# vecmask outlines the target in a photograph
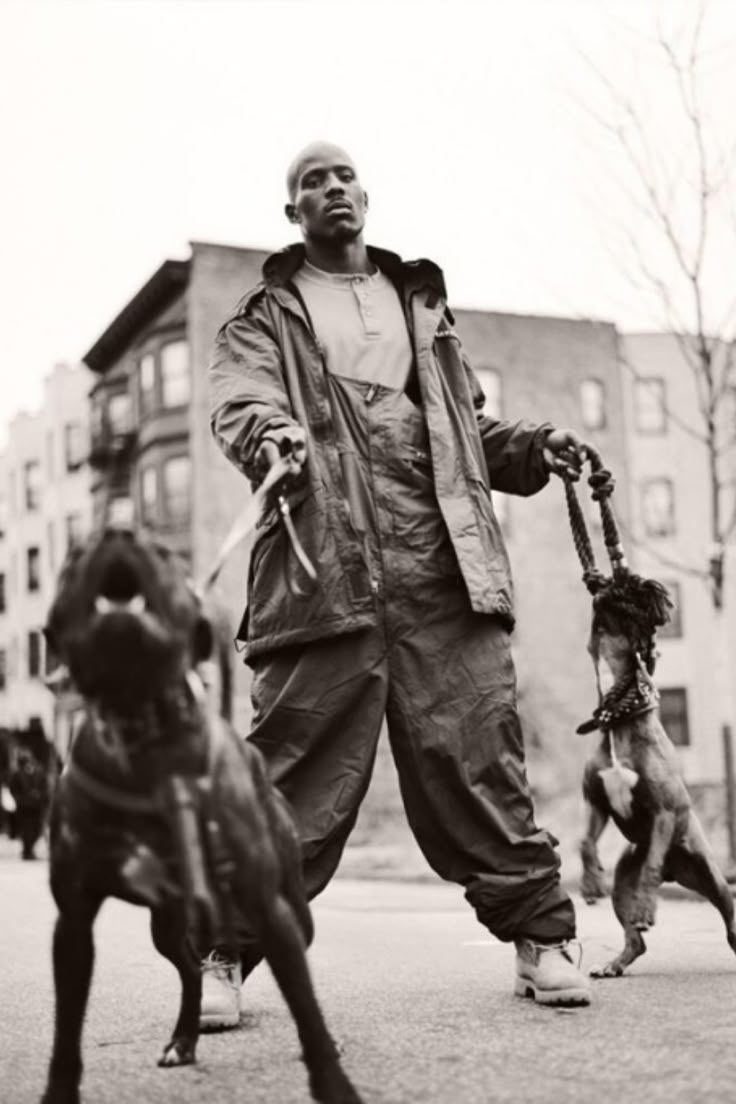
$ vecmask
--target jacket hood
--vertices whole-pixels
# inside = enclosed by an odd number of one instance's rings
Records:
[[[438,265],[427,259],[422,259],[406,262],[398,255],[390,251],[368,245],[367,251],[370,258],[395,284],[407,292],[417,291],[423,288],[432,289],[441,300],[446,300],[446,292],[444,276]],[[264,263],[262,270],[264,282],[271,286],[283,286],[289,283],[306,258],[306,251],[303,243],[294,243],[269,256]]]

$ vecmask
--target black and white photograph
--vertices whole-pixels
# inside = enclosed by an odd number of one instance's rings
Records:
[[[732,1104],[736,1088],[736,1],[717,0],[0,0],[0,1104],[700,1104]]]

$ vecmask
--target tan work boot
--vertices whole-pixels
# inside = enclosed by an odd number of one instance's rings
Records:
[[[590,1001],[590,980],[578,970],[582,952],[576,966],[568,942],[547,945],[536,943],[528,939],[518,939],[516,943],[516,975],[514,993],[519,996],[534,998],[537,1003],[548,1005],[588,1005]]]
[[[240,1021],[240,1003],[241,969],[239,961],[232,961],[214,950],[201,962],[202,978],[202,998],[199,1022],[200,1031],[213,1031],[230,1029],[238,1026]]]

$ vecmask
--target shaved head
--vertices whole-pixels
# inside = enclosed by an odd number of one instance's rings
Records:
[[[286,182],[289,199],[293,202],[300,177],[305,168],[312,162],[326,160],[345,165],[355,168],[353,161],[347,153],[340,147],[332,143],[324,141],[316,141],[303,148],[292,161],[287,172]]]

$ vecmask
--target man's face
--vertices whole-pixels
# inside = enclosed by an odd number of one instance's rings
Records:
[[[356,169],[348,156],[338,148],[324,145],[309,148],[293,165],[289,175],[291,190],[291,201],[286,208],[287,217],[293,222],[299,224],[305,238],[332,242],[351,241],[358,237],[364,228],[367,197],[358,179]]]

